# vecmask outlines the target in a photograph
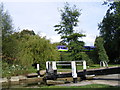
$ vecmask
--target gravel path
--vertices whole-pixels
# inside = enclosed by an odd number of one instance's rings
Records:
[[[76,83],[72,83],[66,84],[54,85],[57,86],[80,86],[92,84],[104,84],[114,86],[120,86],[120,74],[113,74],[109,75],[106,75],[96,76],[91,80],[86,80]]]

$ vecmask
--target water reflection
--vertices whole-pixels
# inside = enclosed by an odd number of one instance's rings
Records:
[[[45,83],[41,82],[33,82],[29,83],[31,82],[27,83],[29,82],[25,83],[19,83],[18,85],[14,85],[9,82],[8,83],[4,83],[4,85],[2,85],[2,90],[11,90],[13,88],[38,88],[43,86],[47,86]]]

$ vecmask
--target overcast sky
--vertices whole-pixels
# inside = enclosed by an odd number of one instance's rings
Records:
[[[44,36],[45,36],[52,41],[50,42],[59,42],[60,40],[60,36],[54,31],[55,29],[53,26],[59,23],[61,19],[59,10],[63,8],[65,4],[63,4],[67,1],[70,5],[71,7],[75,4],[78,9],[82,9],[81,12],[79,19],[78,27],[75,29],[79,32],[86,34],[86,37],[82,39],[85,43],[87,45],[94,45],[94,43],[95,37],[99,35],[98,27],[98,23],[100,23],[105,15],[108,8],[108,6],[106,5],[101,5],[103,4],[103,0],[67,0],[38,0],[40,1],[36,0],[2,0],[2,1],[4,4],[5,9],[8,10],[8,11],[11,16],[13,21],[14,27],[17,30],[15,31],[20,31],[24,29],[34,30],[36,34],[38,34]]]

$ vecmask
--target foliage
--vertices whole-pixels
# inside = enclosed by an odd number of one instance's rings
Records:
[[[35,32],[33,30],[31,31],[27,29],[25,29],[21,31],[20,35],[22,36],[23,34],[23,36],[26,35],[35,35]]]
[[[99,63],[98,58],[98,54],[97,49],[96,47],[93,51],[87,52],[85,53],[87,54],[94,64],[95,64]]]
[[[32,67],[20,66],[22,65],[14,64],[12,65],[7,63],[3,61],[2,64],[2,68],[3,66],[2,71],[2,77],[7,77],[21,75],[26,74],[38,71]]]
[[[5,76],[21,74],[26,73],[32,70],[33,70],[32,67],[33,64],[40,63],[40,69],[43,69],[45,66],[45,62],[47,61],[54,60],[58,60],[59,58],[59,54],[56,49],[55,45],[50,43],[51,42],[44,37],[43,38],[35,34],[33,30],[31,31],[27,29],[20,32],[13,32],[13,28],[12,21],[9,14],[4,10],[3,5],[4,4],[0,4],[0,29],[2,32],[2,36],[0,36],[1,39],[2,37],[2,45],[3,43],[2,50],[2,55],[0,51],[1,58],[2,56],[2,65],[3,73]],[[15,68],[11,67],[14,66]],[[18,67],[15,66],[18,65]]]
[[[76,27],[78,22],[80,21],[78,19],[81,14],[79,9],[77,9],[75,5],[73,6],[75,7],[71,8],[68,3],[66,3],[63,10],[61,10],[61,21],[59,25],[55,25],[56,28],[58,28],[54,30],[58,32],[58,34],[62,35],[61,36],[62,42],[66,43],[69,49],[69,51],[70,52],[66,53],[66,55],[60,54],[64,56],[61,56],[61,57],[63,60],[68,59],[66,56],[68,54],[69,60],[80,60],[85,59],[86,61],[90,61],[90,60],[86,53],[81,52],[83,48],[84,44],[84,42],[83,41],[79,41],[79,38],[81,38],[85,36],[86,35],[84,35],[81,33],[79,33],[75,32],[74,27]]]
[[[104,43],[105,48],[109,57],[112,63],[114,61],[112,60],[119,59],[120,59],[120,47],[119,49],[120,43],[120,1],[116,2],[114,2],[109,4],[110,7],[109,8],[107,11],[107,12],[102,21],[99,25],[100,35],[103,37]]]
[[[28,67],[32,66],[32,64],[40,63],[40,66],[42,70],[45,66],[45,62],[47,61],[54,60],[58,60],[59,58],[59,54],[56,50],[55,46],[52,44],[51,44],[49,40],[47,40],[44,36],[43,38],[37,35],[34,35],[34,34],[33,31],[31,31],[27,30],[27,34],[25,30],[21,31],[20,33],[18,32],[15,33],[10,36],[9,35],[9,39],[11,39],[10,43],[9,40],[4,51],[5,53],[6,51],[6,53],[3,58],[3,60],[9,64],[19,64],[19,65]],[[33,34],[31,34],[32,32]]]
[[[101,61],[105,61],[109,62],[109,60],[103,45],[103,38],[101,37],[96,37],[95,44],[98,56],[98,59],[97,60]]]
[[[81,57],[82,53],[81,53],[84,43],[84,42],[78,40],[80,36],[81,37],[85,35],[83,35],[78,33],[74,33],[72,34],[67,37],[68,39],[69,45],[68,43],[69,49],[69,50],[71,53],[71,55],[70,55],[72,58],[72,60],[80,60],[84,58]]]
[[[75,5],[73,8],[70,7],[68,3],[66,3],[63,10],[61,10],[61,21],[59,25],[55,25],[54,27],[56,28],[55,31],[59,32],[57,33],[61,35],[61,40],[62,38],[64,42],[68,42],[67,41],[66,35],[67,36],[71,35],[74,31],[74,27],[78,26],[77,25],[78,20],[80,13],[78,9],[77,9]]]
[[[11,18],[7,11],[4,10],[4,7],[2,3],[0,3],[0,18],[1,16],[0,21],[0,29],[2,29],[2,39],[3,39],[12,33],[13,31],[12,19]]]
[[[73,59],[70,57],[71,53],[69,52],[59,52],[60,54],[60,61],[71,61]]]
[[[0,3],[0,44],[1,50],[0,51],[3,51],[1,52],[0,53],[0,57],[2,58],[6,58],[6,56],[9,58],[8,59],[12,58],[10,57],[8,57],[9,56],[11,56],[11,53],[13,52],[10,52],[12,49],[15,43],[12,41],[13,40],[8,37],[13,33],[13,27],[12,20],[10,16],[7,11],[4,10],[4,8],[3,3]],[[10,49],[6,47],[9,47],[7,46],[12,47]]]
[[[50,42],[48,39],[47,41],[45,37],[42,38],[37,35],[32,36],[30,35],[26,35],[26,33],[24,37],[22,34],[21,42],[19,44],[19,52],[17,56],[20,61],[21,61],[22,65],[26,65],[27,64],[28,66],[28,61],[30,65],[36,63],[40,63],[40,66],[43,68],[45,64],[46,61],[53,60],[57,60],[59,59],[59,55],[54,46],[55,45],[50,44]]]

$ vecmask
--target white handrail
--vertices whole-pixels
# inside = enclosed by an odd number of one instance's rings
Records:
[[[71,63],[73,61],[49,61],[47,62],[53,62],[59,63],[62,62],[60,63],[64,62],[62,63],[66,62],[70,63],[69,62]],[[81,60],[79,61],[74,61],[77,62],[83,62],[85,60]]]

